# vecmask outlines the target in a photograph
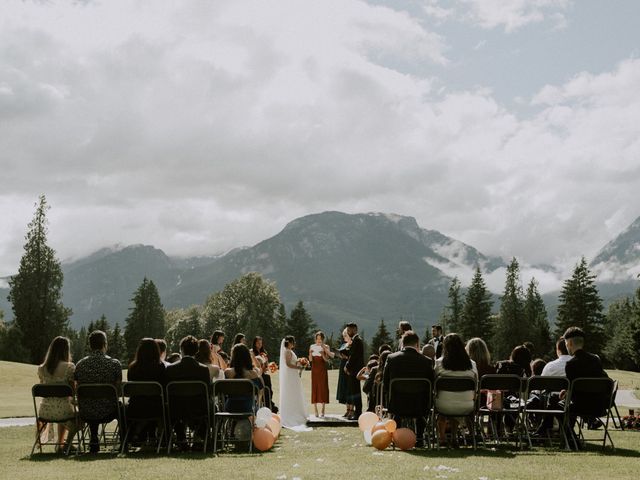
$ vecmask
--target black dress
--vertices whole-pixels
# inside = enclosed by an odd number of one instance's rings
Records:
[[[344,370],[347,360],[342,355],[347,354],[348,356],[348,351],[346,348],[346,344],[344,344],[339,348],[339,353],[342,354],[340,363],[339,370],[338,381],[336,393],[336,399],[339,403],[343,404],[347,404],[349,401],[349,393],[348,378]]]

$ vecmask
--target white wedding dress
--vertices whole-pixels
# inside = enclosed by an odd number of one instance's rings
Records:
[[[281,343],[280,356],[279,383],[279,413],[281,417],[281,423],[283,427],[297,431],[309,431],[313,429],[306,426],[307,417],[306,404],[304,398],[302,383],[298,369],[289,367],[286,362],[286,355],[287,349],[284,345],[284,339]],[[297,356],[292,350],[293,362],[297,361]]]

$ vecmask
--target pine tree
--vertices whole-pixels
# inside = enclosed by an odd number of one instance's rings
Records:
[[[76,362],[83,358],[87,355],[89,350],[88,345],[88,337],[87,328],[83,326],[78,331],[70,327],[67,329],[66,336],[70,339],[71,347],[71,353],[73,361]]]
[[[126,368],[126,364],[127,354],[125,338],[121,328],[117,321],[115,326],[111,333],[111,338],[108,343],[108,354],[112,357],[120,360],[123,367]]]
[[[55,251],[47,245],[47,224],[46,213],[49,208],[44,195],[39,198],[33,220],[29,223],[24,248],[25,252],[21,259],[18,273],[9,280],[10,292],[8,298],[12,305],[16,336],[15,340],[27,353],[25,360],[31,363],[41,363],[49,344],[54,337],[65,332],[71,311],[61,303],[61,293],[63,282],[63,274],[59,260],[55,257]]]
[[[232,339],[235,334],[240,332],[245,334],[249,342],[256,336],[262,336],[265,349],[272,358],[277,358],[279,352],[284,326],[278,313],[280,309],[280,297],[275,284],[265,281],[259,273],[251,272],[226,285],[222,291],[212,294],[205,303],[202,314],[206,333],[219,329],[225,332],[227,339]]]
[[[538,290],[538,283],[535,278],[532,278],[527,288],[524,304],[524,323],[528,326],[529,332],[529,339],[534,345],[536,356],[540,357],[551,356],[553,357],[554,343],[551,337],[550,328],[546,308],[543,300]]]
[[[506,270],[506,279],[504,292],[501,300],[500,313],[498,317],[494,336],[492,344],[493,348],[493,352],[496,358],[507,358],[512,349],[517,345],[521,345],[526,341],[531,341],[529,327],[525,322],[523,293],[520,280],[519,265],[514,257]]]
[[[488,290],[485,283],[478,265],[470,286],[466,293],[463,308],[463,313],[457,333],[465,340],[475,337],[479,337],[487,340],[491,338],[493,326],[491,311],[493,305],[492,296]]]
[[[595,283],[596,276],[589,271],[586,260],[583,256],[581,261],[577,264],[571,278],[565,281],[559,298],[558,313],[556,323],[556,336],[561,337],[568,327],[575,326],[582,328],[585,333],[585,348],[589,351],[595,353],[601,353],[605,343],[604,332],[604,322],[603,305]]]
[[[317,327],[313,320],[306,310],[302,301],[299,301],[291,312],[285,328],[285,335],[293,335],[296,343],[295,352],[298,357],[307,356],[309,346],[315,341],[314,336]]]
[[[371,341],[371,346],[372,352],[377,353],[380,346],[386,344],[392,347],[393,340],[390,334],[385,325],[384,319],[381,319],[380,323],[376,332]]]
[[[130,360],[132,359],[140,339],[145,337],[158,338],[164,338],[166,329],[165,324],[165,315],[158,291],[154,283],[145,277],[142,283],[136,291],[132,300],[134,304],[129,315],[126,320],[125,332],[124,335],[127,352]]]
[[[462,319],[464,304],[461,294],[461,285],[458,278],[454,277],[450,285],[448,292],[448,299],[449,301],[441,318],[440,323],[443,329],[443,332],[458,332],[462,323]]]
[[[210,332],[205,332],[204,328],[204,324],[202,320],[202,311],[200,306],[193,306],[186,309],[179,309],[168,312],[168,316],[175,317],[171,327],[167,331],[166,339],[169,351],[179,351],[179,346],[181,339],[188,335],[192,335],[198,338],[210,337],[215,329]]]

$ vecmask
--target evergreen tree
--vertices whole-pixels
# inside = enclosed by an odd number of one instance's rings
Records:
[[[514,346],[523,344],[526,341],[531,341],[529,326],[525,322],[523,293],[520,280],[519,265],[514,257],[506,270],[506,279],[504,292],[501,300],[500,313],[498,317],[493,342],[493,352],[496,358],[507,358]]]
[[[377,353],[380,346],[384,344],[391,346],[393,345],[393,340],[390,334],[385,325],[384,319],[381,319],[380,323],[376,332],[371,341],[371,348],[373,353]]]
[[[236,333],[245,333],[249,344],[255,336],[262,336],[264,345],[271,358],[277,358],[279,352],[284,326],[281,322],[279,314],[280,306],[280,297],[275,284],[265,281],[259,273],[250,272],[225,286],[222,291],[212,294],[205,303],[202,314],[207,334],[219,329],[225,332],[227,340],[232,340]]]
[[[167,313],[175,318],[171,326],[167,331],[166,339],[169,351],[179,351],[179,346],[180,342],[185,336],[192,335],[198,338],[210,338],[214,331],[208,332],[204,332],[204,324],[202,320],[202,309],[198,306],[192,306],[187,309],[178,309]]]
[[[458,278],[454,277],[450,285],[448,292],[448,299],[449,301],[441,317],[440,322],[444,333],[449,332],[458,332],[462,323],[462,319],[464,304],[461,294],[461,285]],[[428,332],[428,337],[431,337],[430,332]]]
[[[70,339],[71,347],[71,352],[72,358],[75,363],[87,355],[89,350],[88,345],[88,337],[87,328],[83,326],[78,330],[73,329],[71,327],[67,329],[66,336]]]
[[[165,324],[165,315],[158,291],[154,283],[145,277],[143,281],[134,294],[132,301],[134,304],[129,315],[126,320],[125,332],[124,335],[127,352],[130,360],[132,359],[140,339],[145,337],[158,338],[164,338],[166,329]]]
[[[551,335],[546,308],[543,300],[538,290],[538,283],[533,277],[527,288],[524,304],[524,322],[527,326],[529,330],[529,340],[534,344],[536,356],[541,357],[549,356],[554,357],[555,342],[552,340]]]
[[[63,283],[63,272],[53,249],[47,245],[47,224],[46,213],[49,208],[44,195],[39,198],[33,220],[29,223],[24,248],[25,252],[21,259],[18,273],[9,280],[10,291],[8,298],[11,303],[14,314],[14,323],[17,328],[13,331],[14,340],[28,353],[23,360],[37,364],[42,362],[49,344],[53,338],[65,332],[71,311],[61,303],[61,291]]]
[[[604,353],[607,360],[617,369],[636,371],[640,371],[640,307],[638,300],[640,297],[640,289],[637,290],[636,296],[633,300],[627,297],[615,301],[609,305],[606,316],[607,329],[615,334],[611,335],[605,346]]]
[[[117,321],[115,326],[111,333],[111,338],[108,344],[108,354],[112,357],[120,360],[123,368],[127,368],[127,361],[126,363],[127,355],[126,344],[123,332],[118,322]],[[133,357],[133,351],[132,354]]]
[[[309,347],[315,341],[314,337],[317,327],[312,318],[306,310],[302,301],[299,301],[291,312],[285,328],[285,335],[293,335],[296,342],[295,352],[298,357],[307,356]]]
[[[556,323],[556,336],[561,337],[569,326],[576,326],[582,328],[585,333],[585,348],[594,353],[601,353],[605,343],[604,332],[604,322],[603,305],[595,283],[596,276],[589,271],[586,260],[583,256],[581,261],[577,264],[571,278],[565,281],[559,298],[558,313]]]
[[[470,286],[466,293],[463,308],[463,313],[457,332],[463,339],[467,340],[474,337],[479,337],[487,340],[491,338],[493,327],[491,312],[493,304],[492,297],[486,286],[478,265]]]

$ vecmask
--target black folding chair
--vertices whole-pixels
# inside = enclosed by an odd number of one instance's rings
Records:
[[[613,400],[611,409],[610,414],[613,422],[614,428],[618,428],[624,431],[625,429],[624,423],[621,418],[619,412],[616,401],[616,399],[618,388],[618,381],[614,380]],[[614,409],[615,411],[615,416],[614,413]],[[617,423],[616,421],[617,418]]]
[[[86,439],[89,428],[89,423],[99,423],[99,439],[105,448],[111,446],[114,453],[119,452],[121,448],[121,436],[124,425],[120,396],[118,390],[114,384],[104,383],[87,383],[83,384],[78,384],[76,392],[78,403],[78,415],[80,420],[85,423],[84,427],[79,431],[81,443],[84,449],[86,446]],[[91,411],[83,408],[84,402],[101,401],[111,408],[112,414],[105,417],[95,417]],[[113,421],[117,422],[112,431],[108,427]]]
[[[433,412],[433,391],[431,381],[425,378],[395,378],[390,380],[389,389],[389,413],[393,414],[394,418],[398,420],[398,426],[403,426],[405,421],[409,420],[413,430],[417,435],[417,424],[418,420],[424,421],[427,444],[431,449],[434,431]],[[415,403],[415,408],[395,405],[394,400],[400,397],[409,397],[420,400]]]
[[[209,394],[210,385],[201,381],[173,381],[168,383],[166,387],[167,397],[167,426],[170,431],[167,452],[171,453],[176,426],[184,422],[187,444],[193,442],[198,424],[205,427],[203,442],[203,451],[206,452],[212,424],[211,407]]]
[[[72,404],[73,413],[68,418],[60,419],[52,419],[40,414],[37,407],[36,398],[68,398],[74,396],[72,387],[67,384],[35,384],[32,388],[32,396],[34,409],[36,420],[36,437],[30,455],[33,456],[36,446],[42,454],[42,446],[53,446],[59,448],[65,447],[65,443],[42,441],[42,436],[48,425],[61,424],[72,422],[75,427],[75,431],[69,431],[65,454],[69,453],[75,433],[79,427],[76,407]]]
[[[546,417],[552,417],[550,425],[554,425],[552,419],[556,418],[559,424],[559,428],[564,443],[565,449],[570,450],[568,439],[566,433],[566,427],[568,419],[567,413],[568,407],[566,402],[558,402],[554,405],[549,402],[552,392],[558,393],[562,391],[568,391],[570,387],[569,381],[566,377],[548,376],[533,376],[528,379],[527,384],[523,414],[523,420],[528,442],[530,447],[532,446],[531,429],[537,427],[539,433],[546,433],[543,439],[548,441],[551,446],[551,434],[550,429],[540,428],[549,423],[545,421]],[[533,405],[533,395],[536,395],[539,400],[547,404],[539,405]],[[540,420],[540,422],[532,422],[532,416]]]
[[[152,422],[156,424],[156,453],[160,453],[162,442],[167,432],[166,417],[165,399],[163,386],[159,382],[137,381],[131,381],[122,384],[122,395],[123,405],[127,405],[127,399],[130,400],[136,398],[140,401],[149,402],[160,408],[152,408],[143,414],[137,413],[131,414],[129,408],[125,408],[125,416],[126,432],[122,442],[121,453],[127,452],[128,441],[136,426],[145,426]]]
[[[467,422],[467,426],[470,430],[474,451],[476,448],[476,409],[477,383],[475,379],[468,377],[442,376],[435,379],[434,391],[436,400],[434,402],[434,414],[446,418],[465,417]],[[437,408],[437,398],[440,393],[445,392],[473,392],[474,401],[471,407],[452,412],[444,413]],[[452,432],[452,435],[457,435],[459,432]],[[463,439],[466,445],[466,436]],[[439,448],[439,441],[436,443]]]
[[[523,438],[525,435],[522,414],[523,408],[522,393],[526,388],[522,385],[527,381],[517,375],[509,374],[489,374],[481,376],[479,388],[481,392],[500,392],[502,400],[501,405],[478,405],[478,414],[479,418],[487,416],[491,432],[495,444],[510,440],[506,430],[505,425],[507,418],[511,418],[514,423],[512,427],[515,441],[516,447],[521,447]],[[505,430],[505,435],[500,434],[503,427]],[[483,439],[484,441],[484,432],[482,432]]]
[[[252,452],[253,438],[253,425],[250,420],[255,414],[255,410],[257,403],[258,391],[256,386],[251,380],[245,379],[227,379],[214,382],[213,387],[213,392],[214,404],[218,406],[214,414],[214,455],[218,450],[218,441],[220,438],[221,449],[225,448],[226,443],[235,443],[230,439],[233,435],[233,426],[239,421],[245,420],[251,423],[250,427],[249,451]],[[251,410],[243,412],[229,412],[224,410],[224,407],[226,399],[233,396],[237,396],[250,397],[253,407]],[[237,440],[243,442],[247,439]]]
[[[578,440],[583,442],[594,439],[584,437],[584,423],[590,420],[605,417],[603,424],[602,449],[606,449],[606,442],[608,438],[613,450],[616,450],[608,430],[612,407],[614,403],[614,381],[607,377],[586,377],[574,379],[571,383],[570,393],[568,401],[570,401],[569,412],[571,418],[577,417],[578,436],[572,435],[572,440],[576,449],[578,449]],[[577,399],[589,399],[579,401]]]

